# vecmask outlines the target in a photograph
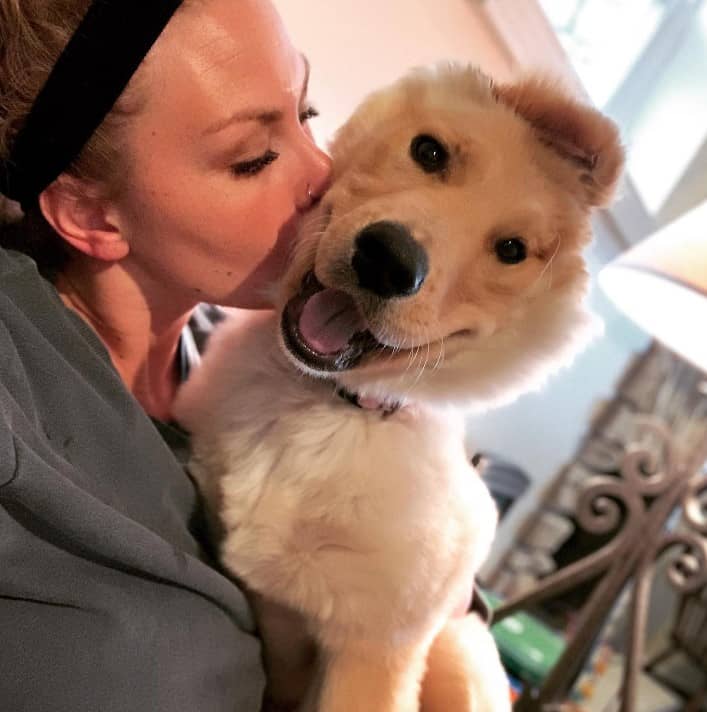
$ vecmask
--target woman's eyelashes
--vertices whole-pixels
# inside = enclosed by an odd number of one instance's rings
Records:
[[[252,159],[233,164],[231,168],[235,175],[248,177],[260,173],[263,169],[276,160],[279,156],[278,152],[268,149],[262,155]],[[305,123],[320,114],[314,106],[309,105],[299,113],[299,119],[301,123]]]
[[[265,153],[260,156],[253,159],[237,163],[232,166],[233,172],[239,176],[251,176],[256,174],[263,170],[268,165],[273,162],[279,157],[279,153],[268,149]]]
[[[315,117],[319,116],[319,111],[312,105],[308,105],[302,112],[301,110],[299,117],[301,122],[303,123]]]

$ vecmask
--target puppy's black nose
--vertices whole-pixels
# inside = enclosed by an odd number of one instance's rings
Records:
[[[384,298],[409,296],[415,294],[421,287],[429,271],[429,265],[426,251],[402,224],[386,221],[382,221],[368,225],[356,237],[355,250],[352,260],[352,266],[358,277],[360,286]]]

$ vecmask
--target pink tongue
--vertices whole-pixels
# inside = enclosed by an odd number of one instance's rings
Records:
[[[347,345],[355,333],[365,330],[367,326],[352,298],[344,292],[334,289],[325,289],[312,296],[305,304],[299,320],[299,330],[302,337],[309,347],[321,354],[333,354],[342,351]]]

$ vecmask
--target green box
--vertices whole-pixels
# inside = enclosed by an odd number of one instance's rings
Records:
[[[533,616],[524,612],[517,612],[494,624],[491,629],[505,667],[510,674],[525,682],[535,686],[539,685],[551,670],[563,653],[566,644],[562,636]],[[502,602],[500,598],[488,592],[482,593],[493,609],[500,606]]]

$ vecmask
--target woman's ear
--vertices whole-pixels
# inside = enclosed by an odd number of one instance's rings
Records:
[[[129,252],[129,245],[122,233],[115,213],[109,201],[91,194],[84,184],[75,178],[62,174],[39,195],[39,205],[45,219],[62,238],[75,249],[96,259],[111,262],[124,258]]]
[[[540,141],[574,166],[587,203],[592,206],[602,206],[608,204],[613,196],[624,166],[624,152],[617,127],[612,121],[597,110],[579,102],[555,84],[541,77],[528,77],[516,83],[505,85],[494,85],[493,90],[497,100],[506,105],[531,124]]]

